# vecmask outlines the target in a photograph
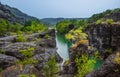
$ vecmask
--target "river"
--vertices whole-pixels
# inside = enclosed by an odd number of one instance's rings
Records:
[[[60,34],[56,33],[56,37],[57,49],[58,47],[57,51],[59,55],[64,59],[62,60],[68,60],[69,59],[68,50],[71,45],[71,43],[69,41],[65,39],[65,37]]]
[[[56,33],[56,37],[57,49],[58,47],[57,51],[58,53],[61,57],[62,59],[63,57],[63,63],[64,61],[69,59],[68,50],[70,47],[72,43],[65,39],[65,37],[60,34]],[[95,64],[94,63],[94,68],[92,68],[96,70],[97,69],[102,65],[103,61],[101,60],[97,60]]]

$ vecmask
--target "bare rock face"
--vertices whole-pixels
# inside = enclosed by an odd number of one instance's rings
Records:
[[[108,15],[107,14],[104,18],[105,20],[108,19],[113,19],[115,22],[120,20],[120,12],[115,12],[117,13],[112,13]]]
[[[120,65],[115,63],[114,58],[115,60],[116,56],[115,54],[111,55],[105,60],[105,61],[99,69],[92,72],[86,75],[85,77],[120,77],[120,74],[118,70],[120,70]]]
[[[0,54],[0,65],[2,69],[3,67],[3,69],[15,64],[15,63],[17,60],[17,58],[11,56],[3,55],[5,54]]]
[[[113,24],[90,24],[88,27],[87,32],[89,36],[89,42],[90,46],[94,47],[94,49],[99,51],[104,57],[104,58],[108,58],[106,57],[110,54],[108,53],[108,55],[105,54],[107,54],[106,50],[112,49],[110,50],[115,51],[116,51],[120,49],[120,39],[119,41],[120,37],[120,25],[115,23]]]

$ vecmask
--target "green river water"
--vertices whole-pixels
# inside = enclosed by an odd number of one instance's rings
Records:
[[[58,54],[62,57],[64,61],[69,59],[68,50],[72,44],[72,43],[65,39],[65,37],[60,34],[56,33],[56,41],[58,50],[57,48],[57,50]],[[104,61],[98,60],[97,59],[95,66],[94,64],[94,69],[98,69],[101,65],[103,62]]]

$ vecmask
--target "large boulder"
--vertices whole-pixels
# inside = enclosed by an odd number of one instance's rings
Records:
[[[18,51],[26,49],[29,47],[33,47],[34,49],[36,45],[33,43],[25,42],[22,42],[18,43],[13,43],[3,48],[4,51],[5,49],[5,53],[8,55],[13,56],[19,59],[23,59],[25,57],[22,55],[23,54]]]
[[[18,60],[14,57],[5,55],[4,54],[0,54],[0,67],[3,68],[3,69],[15,64]]]

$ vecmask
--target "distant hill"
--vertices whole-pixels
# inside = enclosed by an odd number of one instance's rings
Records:
[[[0,18],[6,19],[7,20],[13,23],[14,22],[19,22],[17,23],[23,24],[25,21],[37,19],[37,18],[30,16],[22,12],[16,8],[11,7],[7,5],[4,5],[0,3]]]
[[[40,19],[40,22],[46,25],[51,26],[52,26],[61,21],[66,20],[77,20],[88,19],[86,18],[42,18],[44,19]]]

